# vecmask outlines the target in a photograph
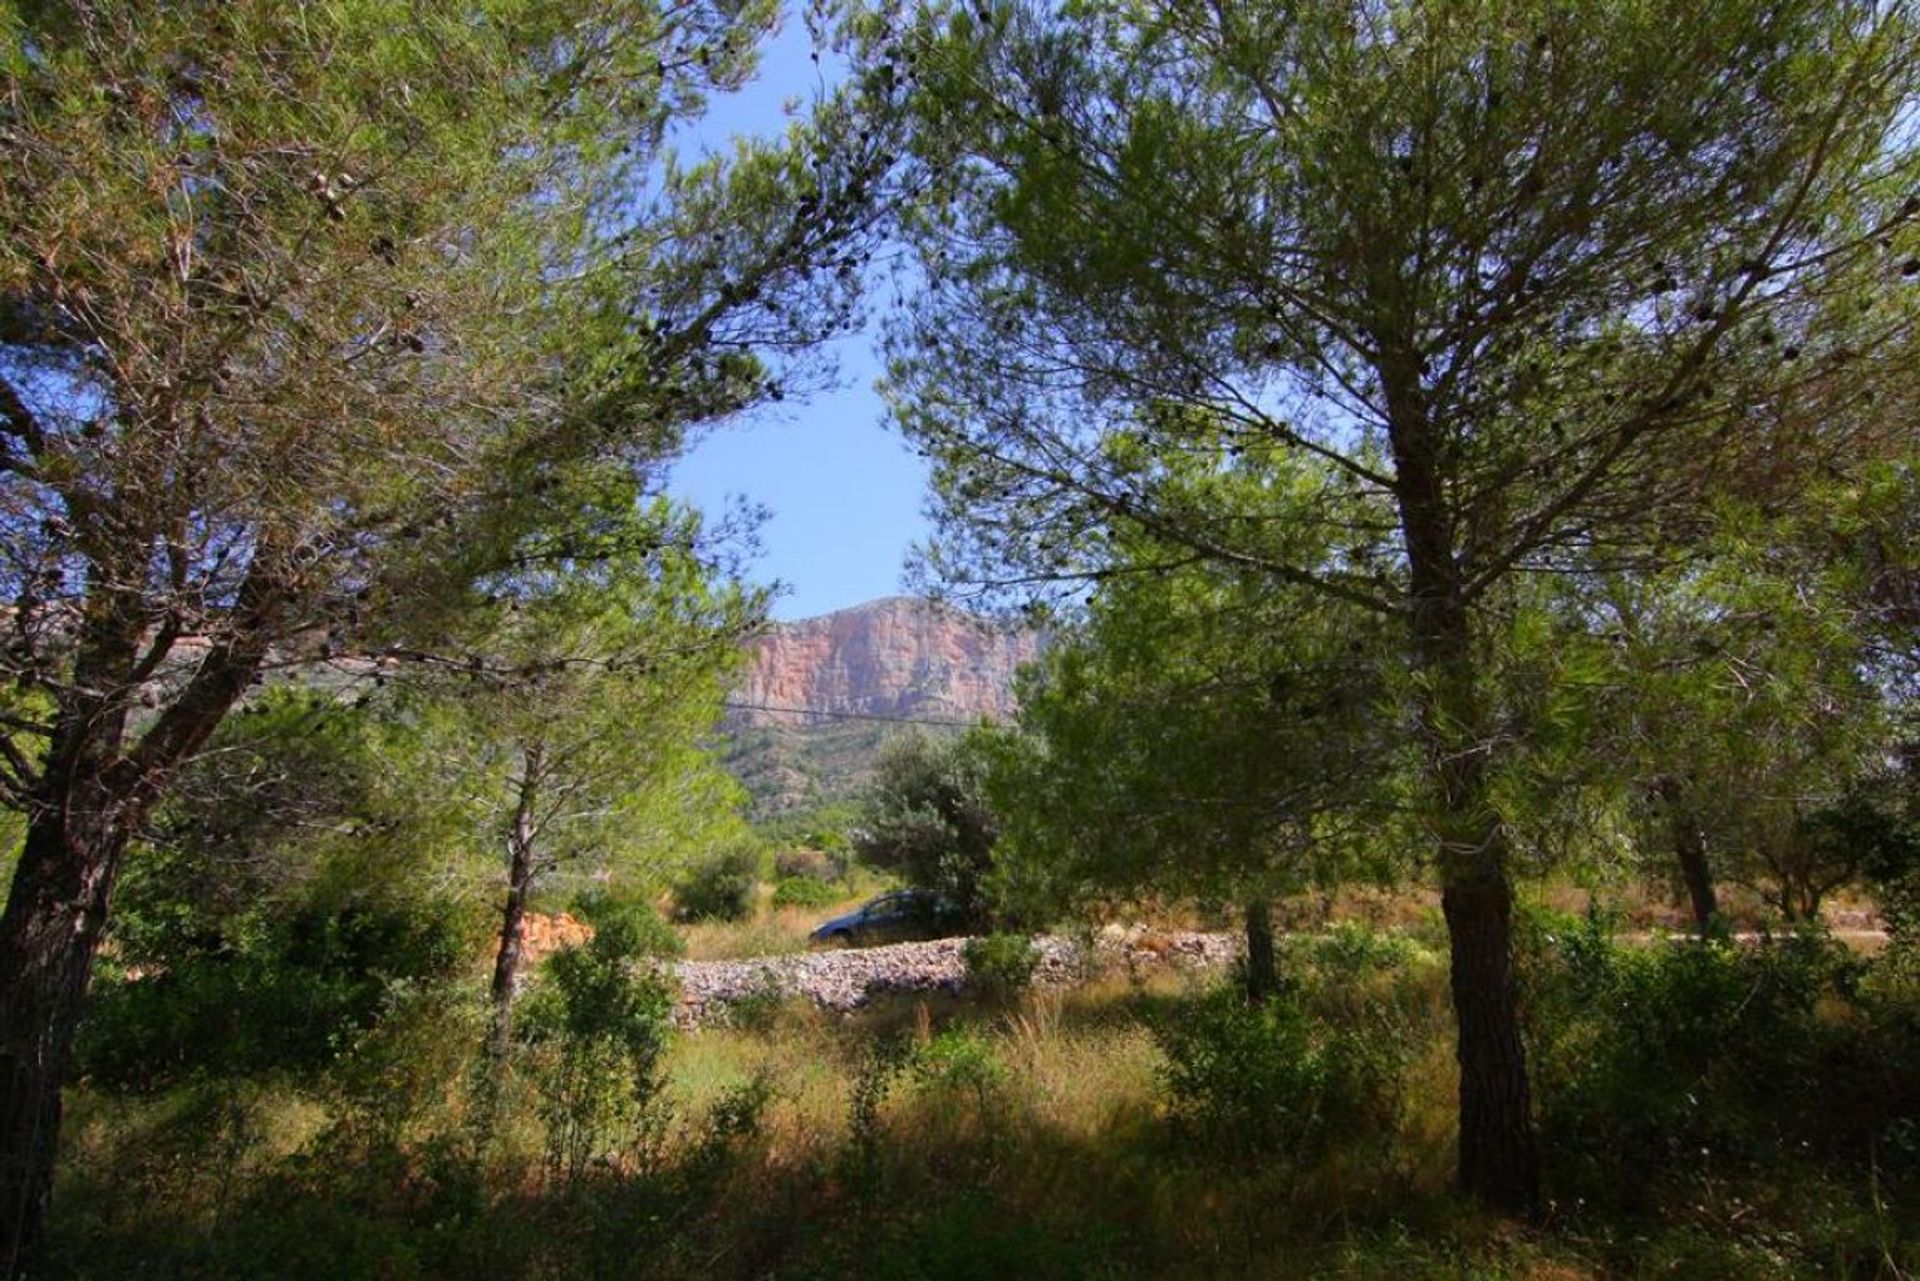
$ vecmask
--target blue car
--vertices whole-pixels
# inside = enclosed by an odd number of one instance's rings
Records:
[[[846,914],[824,922],[809,934],[810,942],[833,946],[863,946],[881,943],[944,937],[964,931],[964,917],[951,903],[922,891],[909,889],[885,894]]]

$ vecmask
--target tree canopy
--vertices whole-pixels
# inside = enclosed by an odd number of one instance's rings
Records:
[[[934,457],[944,534],[929,560],[936,573],[1003,588],[1101,573],[1108,529],[1139,530],[1216,563],[1246,568],[1402,620],[1425,759],[1425,823],[1443,890],[1461,1035],[1461,1186],[1497,1205],[1523,1209],[1536,1198],[1529,1097],[1510,956],[1512,834],[1496,777],[1506,757],[1496,676],[1516,584],[1526,575],[1642,561],[1683,536],[1704,485],[1816,393],[1835,411],[1869,389],[1838,377],[1895,357],[1912,310],[1894,299],[1917,269],[1913,157],[1898,126],[1914,85],[1913,31],[1904,10],[1791,1],[1705,8],[1678,25],[1663,4],[1331,1],[1225,9],[1153,4],[937,8],[921,20],[913,148],[931,196],[912,229],[927,288],[895,330],[891,385],[900,425]],[[1278,513],[1254,485],[1230,492],[1241,501],[1197,503],[1167,476],[1194,450],[1250,462],[1277,452],[1323,462],[1328,502]],[[1304,560],[1273,524],[1343,529],[1347,492],[1378,501],[1381,555]]]

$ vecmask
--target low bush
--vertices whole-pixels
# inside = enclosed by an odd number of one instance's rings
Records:
[[[772,903],[777,907],[823,908],[840,901],[842,894],[831,884],[825,881],[802,876],[788,876],[776,882]]]
[[[1544,1145],[1566,1190],[1586,1199],[1650,1205],[1681,1179],[1778,1170],[1782,1162],[1817,1158],[1844,1164],[1894,1152],[1920,1104],[1898,1065],[1916,1062],[1911,1021],[1903,1026],[1904,998],[1863,993],[1867,963],[1824,936],[1813,932],[1746,945],[1723,939],[1643,947],[1619,945],[1598,918],[1532,930],[1525,960]]]
[[[1292,993],[1258,1004],[1248,1003],[1236,987],[1220,987],[1178,1009],[1155,1027],[1154,1037],[1166,1061],[1160,1073],[1174,1127],[1196,1150],[1233,1158],[1306,1162],[1322,1154],[1335,1135],[1372,1134],[1388,1139],[1397,1121],[1402,1049],[1355,1026],[1326,1025],[1312,1018]]]
[[[634,964],[644,956],[645,934],[628,920],[617,917],[599,928],[587,944],[559,952],[547,962],[546,979],[527,1002],[520,1033],[531,1045],[531,1064],[539,1091],[539,1114],[548,1134],[545,1159],[549,1175],[575,1182],[593,1163],[649,1162],[659,1148],[670,1114],[666,1106],[661,1062],[670,1033],[673,992],[666,978],[655,969]]]
[[[397,1004],[401,992],[450,981],[466,955],[465,927],[454,905],[425,902],[400,908],[360,903],[331,909],[310,908],[270,923],[263,932],[228,951],[190,954],[161,973],[99,981],[91,994],[77,1052],[81,1072],[97,1084],[126,1088],[153,1088],[203,1070],[238,1075],[265,1072],[311,1073],[324,1067]]]
[[[790,847],[779,850],[774,857],[775,876],[782,880],[801,879],[819,882],[827,882],[842,879],[845,872],[844,861],[836,859],[824,850],[808,847]]]
[[[943,1030],[915,1048],[908,1064],[908,1070],[920,1087],[937,1093],[966,1093],[982,1100],[1006,1081],[1007,1070],[991,1043],[975,1030],[961,1025]]]
[[[752,915],[761,869],[761,854],[753,848],[738,847],[690,867],[672,889],[676,916],[681,921],[723,920],[740,921]]]
[[[680,958],[686,951],[685,940],[649,901],[614,895],[596,888],[579,896],[574,903],[579,916],[599,931],[611,929],[622,931],[621,947],[635,955],[669,958]]]
[[[1008,999],[1029,989],[1040,959],[1040,952],[1026,935],[994,934],[969,939],[964,946],[963,955],[970,988],[991,999]]]

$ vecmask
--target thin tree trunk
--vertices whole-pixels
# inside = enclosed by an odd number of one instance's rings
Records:
[[[505,1062],[511,1043],[511,1018],[523,948],[525,913],[535,874],[535,807],[537,802],[541,751],[536,747],[528,750],[516,798],[515,813],[508,836],[509,876],[499,944],[491,988],[493,1011],[488,1046],[495,1069]]]
[[[1245,995],[1250,1004],[1262,1004],[1280,993],[1280,984],[1277,966],[1271,902],[1263,897],[1254,897],[1247,901],[1244,908],[1246,942]]]
[[[1676,778],[1662,777],[1655,786],[1665,810],[1675,856],[1689,897],[1697,932],[1703,939],[1708,935],[1719,910],[1703,833],[1686,800],[1683,787]]]

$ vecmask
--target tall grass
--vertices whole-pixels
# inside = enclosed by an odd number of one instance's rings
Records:
[[[1187,1122],[1169,1075],[1169,1037],[1210,1035],[1199,1015],[1232,999],[1194,978],[1108,979],[989,1005],[954,997],[896,1000],[848,1018],[797,1007],[750,1027],[713,1028],[675,1038],[662,1059],[662,1145],[650,1164],[614,1159],[563,1174],[542,1163],[535,1078],[515,1076],[502,1098],[507,1121],[484,1149],[468,1142],[465,1080],[442,1065],[439,1087],[349,1096],[322,1083],[203,1080],[154,1099],[78,1090],[57,1203],[56,1276],[609,1278],[1512,1277],[1906,1275],[1920,1262],[1920,1161],[1893,1148],[1913,1116],[1847,1096],[1849,1134],[1886,1136],[1874,1151],[1766,1146],[1764,1162],[1605,1164],[1606,1098],[1685,1100],[1650,1073],[1673,1068],[1658,1031],[1675,1013],[1764,1042],[1769,1028],[1826,1027],[1842,1046],[1897,1049],[1920,996],[1847,979],[1845,957],[1672,959],[1559,928],[1539,931],[1527,956],[1555,1200],[1541,1226],[1490,1221],[1449,1196],[1455,1081],[1444,956],[1410,937],[1347,926],[1284,946],[1291,1033],[1279,1039],[1282,1066],[1319,1047],[1368,1056],[1367,1092],[1295,1150],[1239,1150]],[[424,1011],[395,1046],[470,1034],[471,1013]],[[1596,1075],[1580,1073],[1618,1020],[1639,1039]],[[1772,965],[1787,995],[1760,1008],[1741,996]],[[1710,1098],[1728,1123],[1751,1117],[1755,1097],[1738,1091]],[[1341,1102],[1325,1077],[1297,1087],[1282,1104]],[[1603,1179],[1633,1180],[1645,1194],[1597,1204],[1591,1190]],[[1793,1053],[1769,1059],[1774,1072],[1820,1070]]]

